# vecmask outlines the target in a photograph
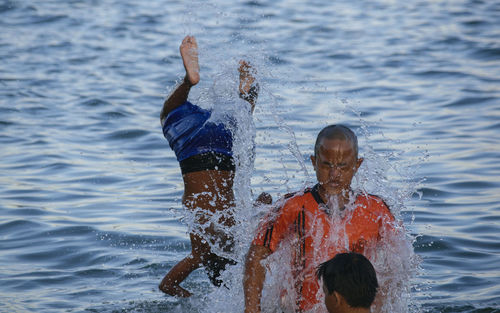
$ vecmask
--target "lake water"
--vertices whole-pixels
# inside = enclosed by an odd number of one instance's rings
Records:
[[[187,301],[165,296],[156,288],[161,279],[190,249],[180,201],[183,186],[177,162],[160,130],[159,113],[166,94],[183,73],[178,47],[185,34],[195,34],[199,43],[202,81],[192,95],[196,99],[234,73],[239,58],[251,59],[258,68],[262,91],[255,114],[256,170],[247,173],[254,195],[266,190],[276,199],[315,180],[308,160],[317,131],[331,122],[351,125],[360,137],[361,154],[367,159],[357,178],[367,189],[390,199],[414,241],[414,251],[421,259],[419,274],[412,279],[411,311],[429,312],[500,312],[500,1],[463,0],[284,1],[148,1],[87,0],[56,1],[0,0],[0,312],[214,312],[203,304],[205,294],[218,295],[201,269],[190,276],[184,285],[196,295]],[[225,304],[226,312],[233,312],[231,305]]]

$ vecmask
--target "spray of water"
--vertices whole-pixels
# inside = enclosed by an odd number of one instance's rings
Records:
[[[219,223],[226,212],[219,212],[208,216],[209,222],[201,226],[196,222],[205,211],[199,210],[187,211],[185,220],[190,230],[199,233],[203,238],[207,227],[211,227],[221,234],[229,233],[233,236],[234,246],[230,252],[211,238],[206,238],[215,253],[235,260],[237,264],[228,268],[221,276],[225,286],[220,288],[210,287],[204,296],[191,299],[181,305],[180,311],[188,310],[195,312],[228,312],[228,302],[231,306],[230,312],[243,312],[244,306],[242,279],[244,270],[245,256],[260,218],[270,208],[254,206],[251,188],[251,179],[254,169],[254,140],[256,131],[248,104],[237,96],[238,77],[233,63],[226,66],[227,70],[216,76],[216,81],[199,95],[195,101],[213,109],[213,113],[210,121],[224,123],[233,132],[234,142],[233,150],[236,161],[236,172],[234,182],[235,206],[231,213],[237,222],[229,229]],[[393,231],[382,234],[384,240],[365,248],[365,254],[371,261],[376,269],[380,287],[378,295],[373,308],[373,312],[418,312],[419,308],[411,299],[412,278],[419,270],[419,258],[414,253],[412,245],[414,239],[400,222],[401,211],[407,208],[403,205],[411,195],[415,184],[407,182],[401,189],[392,186],[386,174],[393,169],[399,170],[407,175],[408,170],[401,170],[394,163],[393,154],[387,155],[376,153],[370,145],[370,135],[366,122],[362,121],[361,134],[367,143],[363,152],[366,162],[357,176],[353,185],[355,192],[350,195],[351,203],[343,208],[339,207],[339,199],[331,196],[324,209],[329,212],[332,226],[329,234],[323,233],[323,227],[312,227],[314,242],[313,259],[321,262],[328,258],[327,251],[334,249],[339,251],[350,249],[345,227],[349,211],[354,209],[355,194],[375,191],[390,204],[391,211],[397,218]],[[278,250],[265,260],[268,271],[263,292],[262,307],[264,312],[296,312],[295,300],[296,296],[294,286],[296,282],[290,266],[293,256],[294,238],[289,238]],[[316,297],[321,301],[310,312],[326,312],[323,303],[323,295],[320,289]],[[325,248],[324,237],[330,238]],[[291,129],[279,127],[293,133]],[[296,142],[292,142],[290,146],[297,146]]]
[[[403,225],[402,220],[403,214],[412,214],[411,223],[413,222],[413,214],[407,205],[423,180],[417,178],[417,172],[419,168],[428,157],[425,151],[416,153],[416,157],[408,156],[415,153],[415,151],[393,148],[400,146],[398,142],[386,137],[381,131],[375,133],[372,129],[377,129],[379,125],[372,124],[361,118],[361,113],[347,105],[347,109],[358,116],[360,127],[358,131],[358,136],[361,140],[362,153],[365,161],[355,177],[353,185],[356,190],[381,196],[388,205],[396,220],[393,226],[393,231],[387,231],[382,233],[383,240],[374,245],[366,247],[365,254],[372,262],[377,272],[380,288],[372,310],[374,312],[422,312],[421,306],[412,296],[411,289],[416,287],[414,278],[421,273],[421,258],[414,253],[413,244],[418,236],[411,234],[411,224]],[[374,137],[383,139],[385,147],[392,148],[383,152],[377,151],[372,144]]]
[[[218,288],[206,285],[204,293],[179,302],[175,312],[244,312],[244,302],[242,282],[245,257],[260,219],[271,209],[265,206],[254,206],[251,181],[254,170],[256,128],[247,103],[238,97],[237,88],[239,79],[237,69],[238,59],[247,59],[258,69],[257,78],[261,81],[274,76],[269,70],[264,50],[241,41],[239,46],[244,47],[242,55],[228,54],[200,44],[200,62],[204,79],[191,94],[192,101],[202,107],[212,109],[211,122],[223,123],[233,132],[233,151],[236,162],[236,172],[234,182],[235,205],[231,212],[219,211],[208,216],[205,210],[186,211],[184,220],[190,231],[198,233],[210,243],[214,252],[238,262],[222,273],[223,287]],[[373,134],[371,125],[362,119],[360,113],[350,107],[345,109],[358,115],[360,127],[356,132],[363,142],[360,146],[365,161],[354,179],[353,188],[357,193],[370,193],[379,195],[388,203],[397,221],[392,232],[383,235],[384,241],[366,247],[365,253],[374,265],[381,288],[372,312],[419,312],[420,308],[411,297],[412,279],[419,270],[419,258],[414,253],[412,244],[415,239],[401,223],[401,211],[407,211],[406,204],[415,191],[420,181],[413,180],[416,172],[415,163],[409,165],[402,162],[404,152],[395,151],[384,153],[377,152],[370,139],[381,134]],[[268,270],[262,299],[262,312],[296,312],[294,278],[291,267],[286,265],[292,263],[294,238],[289,238],[279,249],[264,261]],[[329,234],[324,234],[322,227],[313,228],[314,248],[313,259],[326,260],[328,248],[323,247],[320,238],[329,237],[329,247],[339,250],[350,248],[345,231],[347,213],[355,207],[348,205],[341,211],[338,199],[331,197],[326,206],[333,226]],[[299,165],[299,175],[304,176],[302,189],[310,186],[312,182],[293,130],[285,123],[276,110],[281,100],[262,84],[257,107],[265,105],[267,112],[271,114],[276,127],[290,138],[287,148]],[[216,240],[205,236],[207,226],[221,234],[229,233],[233,238],[234,247],[229,251]],[[229,213],[234,216],[235,225],[229,229],[219,222]],[[321,302],[310,312],[326,312],[322,301],[323,296],[321,288],[317,295]],[[285,184],[291,180],[284,164],[285,174],[283,180]],[[198,222],[202,214],[209,220],[201,226]],[[392,148],[391,141],[387,139],[387,146]],[[192,34],[195,27],[186,31]],[[187,20],[185,25],[192,25]],[[232,44],[237,44],[233,37]],[[247,53],[253,49],[253,54]]]

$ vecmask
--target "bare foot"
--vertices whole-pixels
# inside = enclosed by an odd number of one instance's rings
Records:
[[[258,95],[259,88],[258,83],[255,82],[256,78],[255,77],[255,69],[247,62],[241,59],[239,63],[240,65],[239,70],[240,82],[239,87],[240,97],[250,103],[252,107],[252,113],[254,108],[256,99]]]
[[[188,291],[178,285],[174,285],[160,284],[159,289],[166,294],[173,296],[186,298],[191,296],[192,294]]]
[[[196,40],[194,36],[186,36],[183,40],[180,46],[180,52],[186,72],[186,76],[185,81],[189,82],[191,85],[195,85],[199,82],[200,78],[199,72],[198,53],[198,48]]]

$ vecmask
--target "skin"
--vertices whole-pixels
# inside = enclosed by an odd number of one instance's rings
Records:
[[[184,192],[182,200],[184,206],[190,210],[202,209],[207,214],[198,218],[197,222],[202,225],[206,223],[210,215],[218,211],[224,211],[228,213],[228,209],[234,206],[234,196],[233,189],[234,171],[205,170],[196,172],[187,173],[183,175],[184,187]],[[179,285],[190,273],[205,263],[213,256],[209,244],[205,242],[195,233],[190,233],[191,253],[177,264],[168,272],[159,285],[159,289],[170,296],[188,297],[192,294]],[[186,35],[180,46],[180,52],[186,73],[183,81],[173,92],[164,103],[160,116],[162,120],[173,110],[184,103],[188,97],[190,89],[200,81],[200,68],[198,62],[198,47],[195,37]],[[239,65],[240,80],[239,93],[246,94],[255,81],[253,68],[247,62],[242,60]],[[204,229],[210,238],[218,239],[224,246],[231,246],[231,239],[229,235],[214,231],[213,227],[208,227]],[[234,225],[234,218],[228,214],[218,221],[221,225],[229,227]],[[256,202],[267,203],[269,195],[260,195]],[[256,98],[247,100],[251,105],[252,113],[254,108]]]
[[[341,203],[345,205],[349,202],[349,192],[352,179],[364,160],[356,157],[356,151],[352,143],[346,140],[338,139],[333,139],[323,138],[321,142],[316,156],[311,156],[310,158],[316,174],[317,180],[319,184],[319,194],[326,203],[331,196],[335,196],[339,197]]]
[[[160,116],[161,121],[173,110],[184,103],[188,97],[190,89],[198,83],[200,79],[198,59],[198,46],[195,37],[191,36],[186,36],[183,40],[179,48],[185,70],[186,71],[184,80],[165,101]]]
[[[326,203],[331,196],[337,196],[340,200],[341,204],[346,205],[349,201],[350,184],[354,175],[364,160],[361,158],[357,158],[357,152],[352,142],[347,139],[328,139],[328,137],[323,137],[320,142],[319,148],[316,156],[311,156],[311,161],[314,168],[319,185],[319,194]],[[251,244],[246,260],[243,284],[245,296],[245,313],[257,313],[261,312],[260,301],[266,274],[266,270],[262,265],[262,261],[269,256],[272,252],[269,248]]]
[[[369,308],[355,308],[350,306],[342,295],[335,291],[330,294],[329,295],[328,290],[325,284],[323,284],[323,289],[325,296],[325,305],[329,313],[369,313],[371,312]]]

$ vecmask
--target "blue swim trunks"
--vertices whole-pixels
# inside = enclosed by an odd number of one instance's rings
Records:
[[[231,131],[225,127],[222,123],[216,124],[207,120],[211,117],[211,111],[203,109],[187,101],[170,112],[162,123],[163,133],[173,151],[175,152],[177,159],[181,164],[181,169],[183,173],[209,169],[234,170],[234,163],[232,157],[232,143],[233,139]],[[191,164],[187,170],[185,164]]]

